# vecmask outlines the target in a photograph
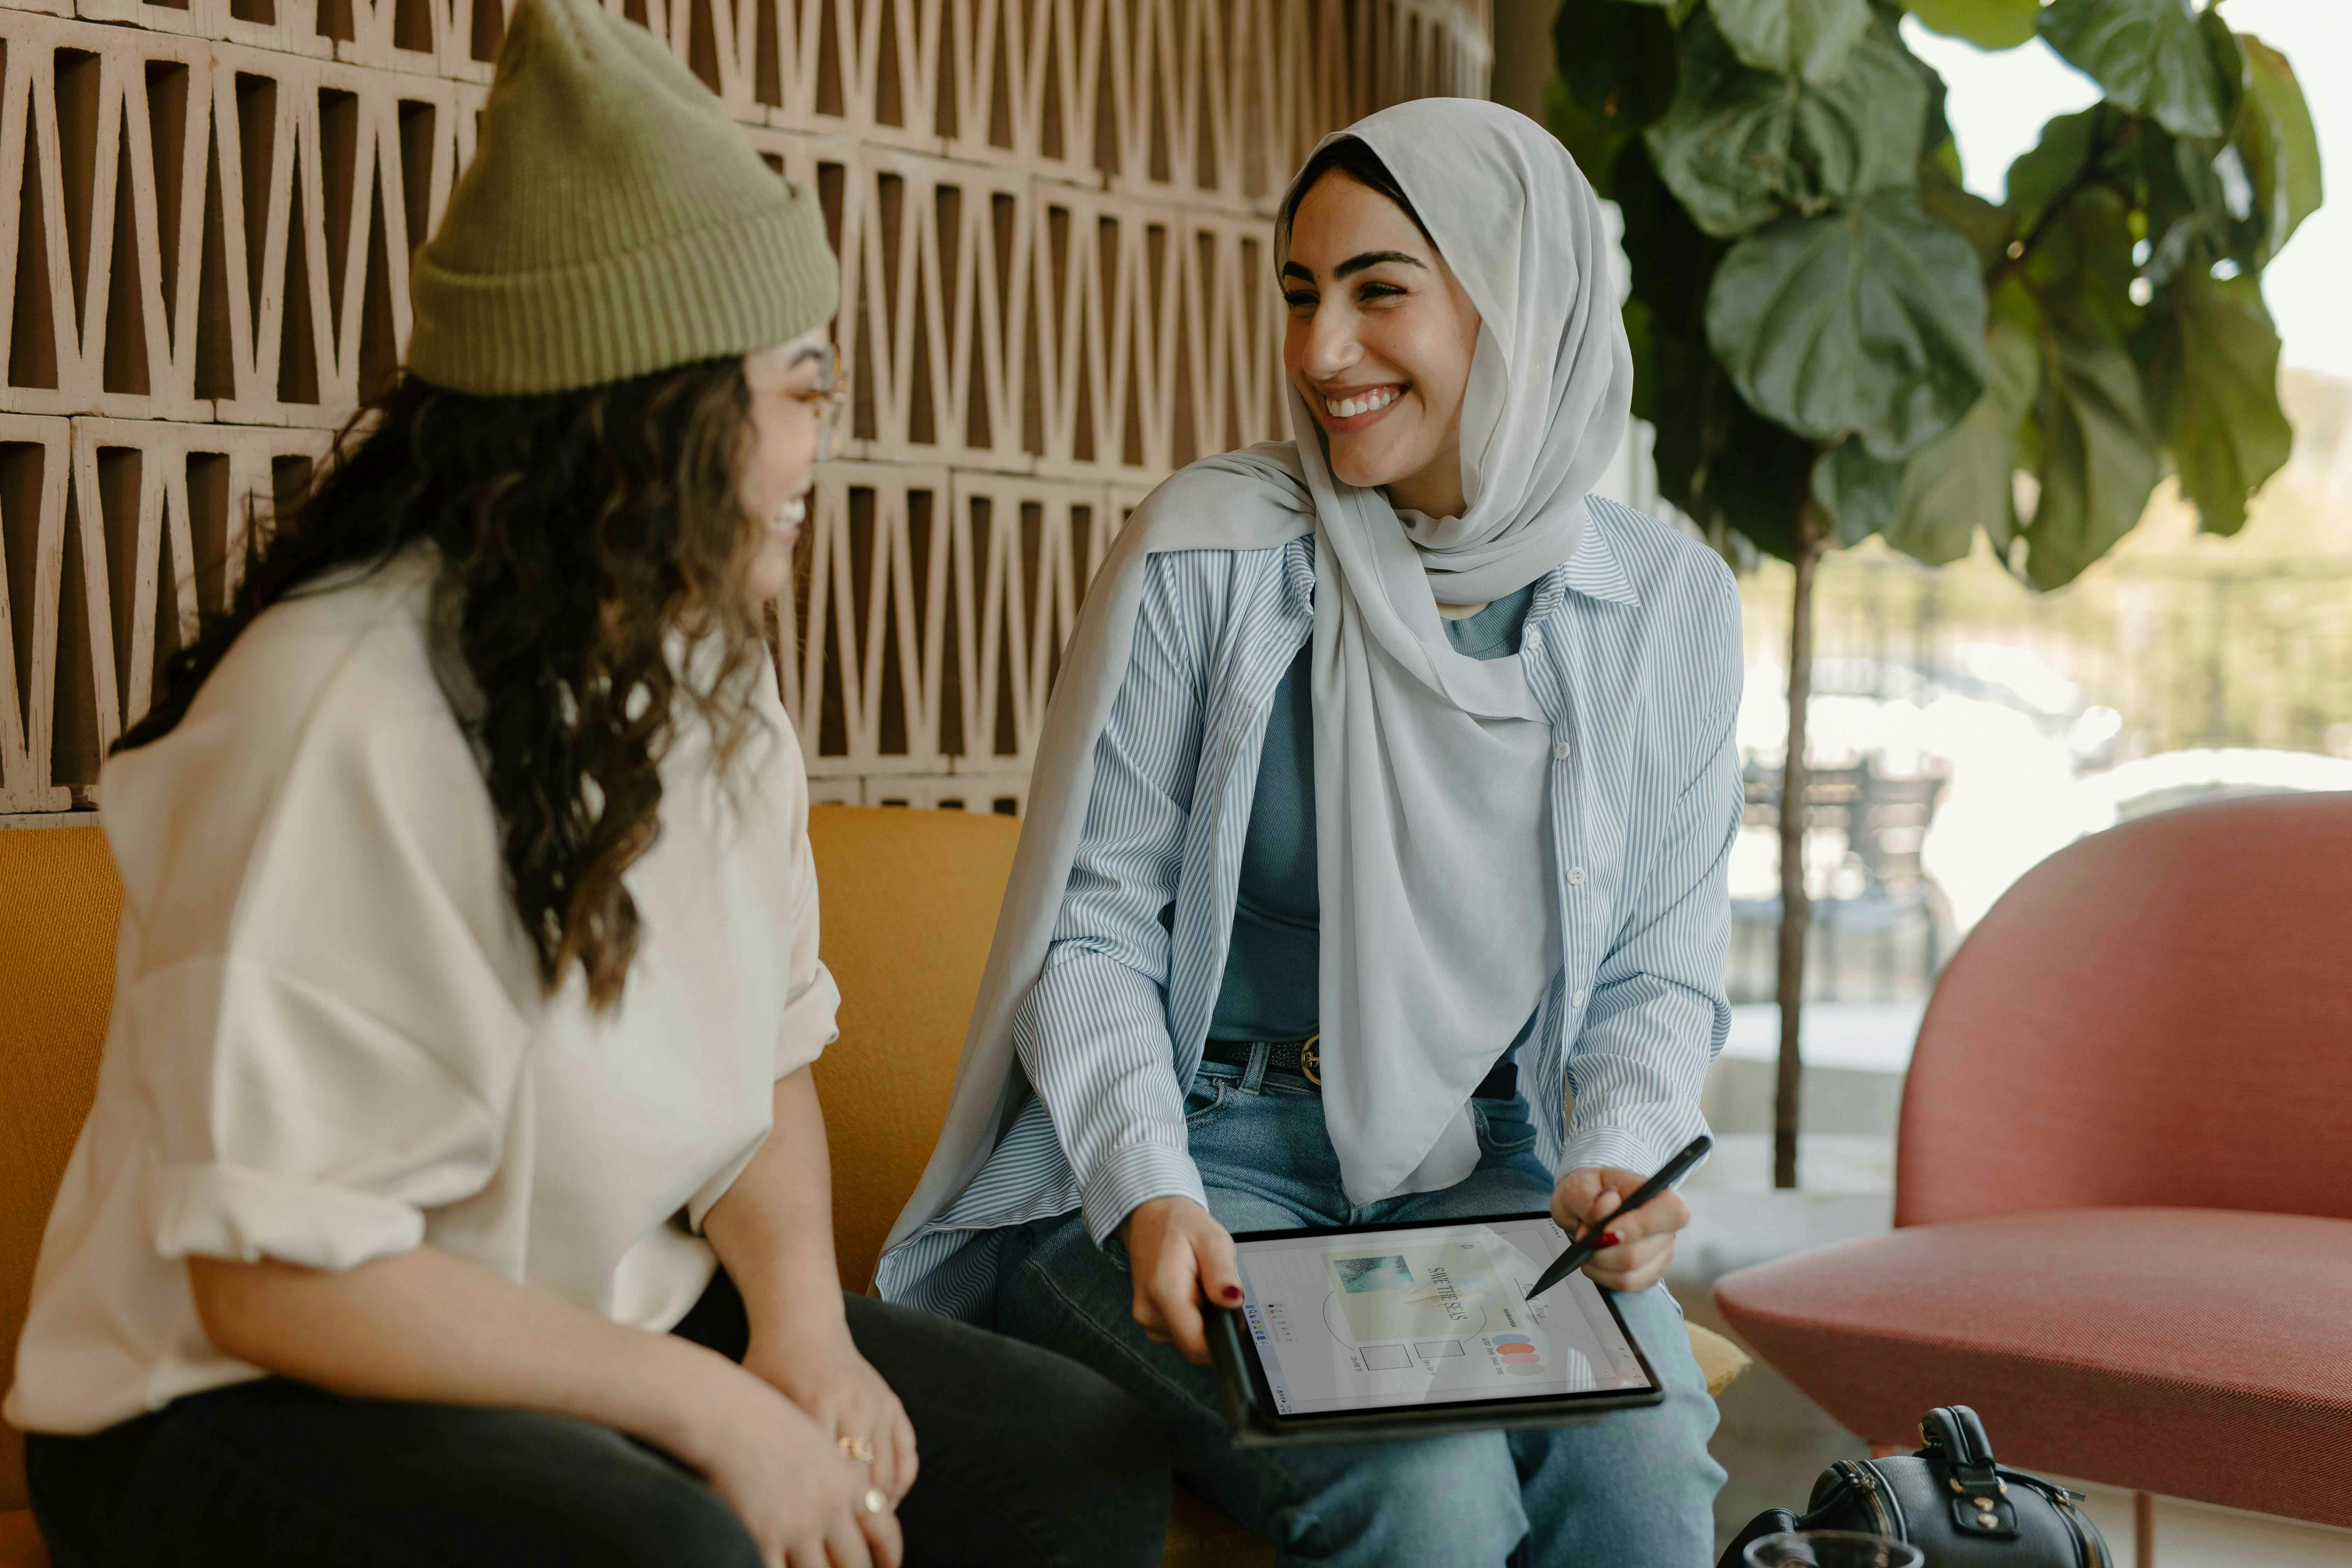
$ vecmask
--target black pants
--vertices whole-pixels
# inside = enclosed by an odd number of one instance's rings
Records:
[[[58,1568],[759,1568],[760,1555],[727,1505],[699,1479],[659,1453],[597,1423],[531,1412],[351,1399],[276,1377],[182,1398],[158,1412],[83,1437],[30,1435],[26,1460],[36,1516]],[[920,1475],[898,1510],[910,1568],[956,1564],[1157,1564],[1170,1502],[1167,1465],[1139,1408],[1104,1378],[1057,1355],[943,1318],[849,1296],[847,1321],[859,1350],[898,1394],[918,1436]],[[749,1338],[742,1300],[722,1272],[676,1332],[740,1361]]]

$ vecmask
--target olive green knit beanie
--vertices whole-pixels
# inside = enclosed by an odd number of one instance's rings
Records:
[[[650,34],[588,0],[520,0],[500,50],[476,151],[434,236],[413,258],[410,370],[422,380],[465,394],[513,396],[570,390],[781,343],[830,320],[838,306],[838,275],[814,195],[772,173],[713,95]]]

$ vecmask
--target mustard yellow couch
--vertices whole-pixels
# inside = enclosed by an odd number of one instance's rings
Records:
[[[855,1289],[866,1285],[887,1229],[916,1182],[943,1115],[971,1002],[976,991],[1018,832],[1008,817],[882,808],[816,807],[810,826],[823,889],[824,953],[844,993],[841,1041],[816,1066],[835,1169],[835,1225],[844,1279]],[[100,831],[79,826],[0,830],[0,1379],[12,1369],[39,1236],[74,1138],[89,1104],[110,998],[119,888]],[[1188,1568],[1243,1568],[1271,1562],[1271,1551],[1220,1515],[1180,1493],[1165,1563]],[[20,1436],[0,1426],[0,1568],[47,1568],[26,1504]],[[1747,1364],[1730,1342],[1694,1326],[1692,1345],[1717,1391]]]

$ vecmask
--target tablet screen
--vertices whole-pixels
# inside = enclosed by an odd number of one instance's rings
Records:
[[[1349,1415],[1401,1408],[1648,1392],[1652,1379],[1601,1291],[1580,1271],[1532,1301],[1526,1296],[1545,1266],[1567,1248],[1568,1237],[1547,1215],[1522,1215],[1397,1228],[1255,1233],[1236,1237],[1248,1337],[1278,1415],[1290,1418]]]

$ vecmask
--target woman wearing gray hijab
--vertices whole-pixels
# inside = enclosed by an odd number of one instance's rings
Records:
[[[1699,1131],[1702,1075],[1727,1034],[1725,859],[1741,809],[1732,728],[1741,683],[1737,591],[1711,552],[1590,490],[1626,434],[1632,378],[1598,200],[1559,142],[1526,118],[1487,102],[1441,99],[1384,110],[1322,143],[1286,195],[1276,245],[1289,315],[1284,354],[1294,440],[1200,461],[1166,482],[1132,519],[1092,588],[1050,710],[1021,847],[940,1144],[881,1265],[883,1295],[983,1321],[1087,1361],[1152,1404],[1176,1435],[1178,1474],[1299,1563],[1703,1563],[1710,1554],[1714,1412],[1662,1279],[1687,1208],[1673,1194],[1612,1223],[1621,1198]],[[1247,1453],[1226,1440],[1202,1336],[1202,1302],[1240,1303],[1232,1232],[1487,1215],[1548,1207],[1565,1227],[1604,1227],[1588,1274],[1609,1289],[1667,1386],[1666,1402],[1583,1426]]]

